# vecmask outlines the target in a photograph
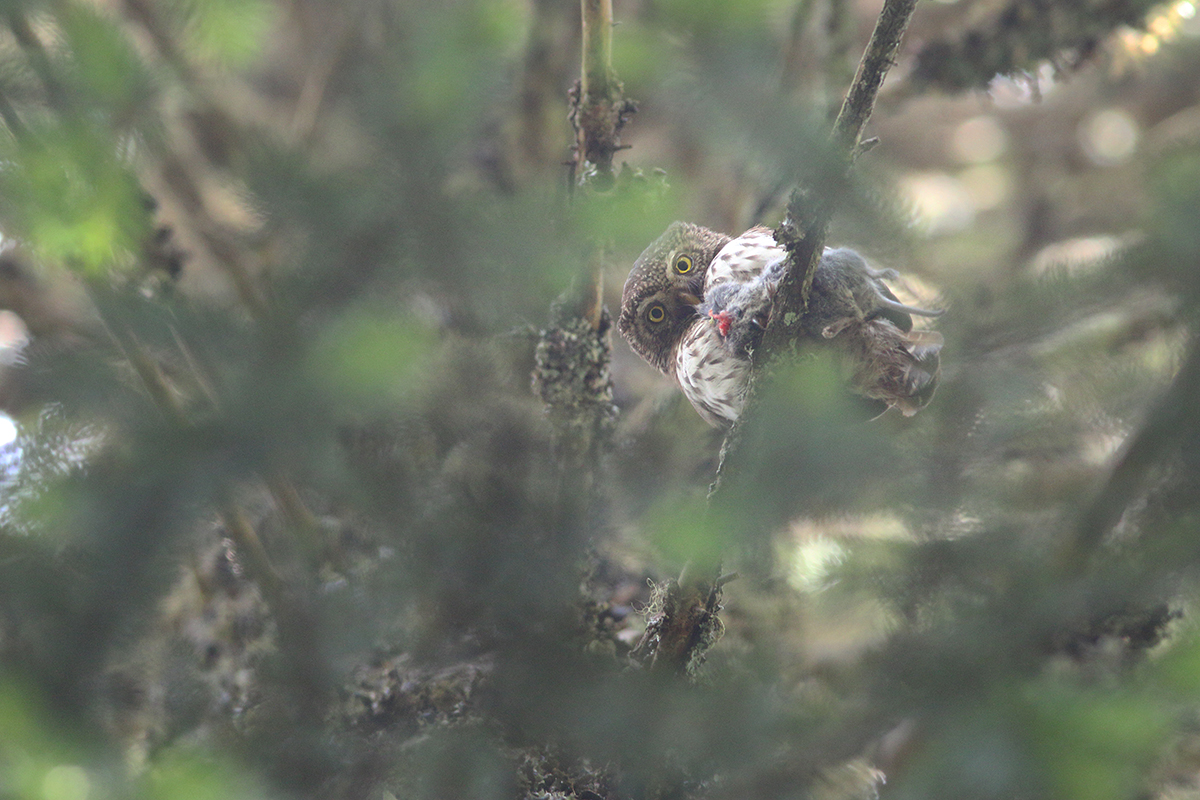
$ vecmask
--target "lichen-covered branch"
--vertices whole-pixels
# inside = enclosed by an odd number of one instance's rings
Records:
[[[636,109],[636,103],[623,97],[623,87],[612,68],[612,0],[581,0],[582,22],[582,54],[581,77],[570,93],[571,112],[570,118],[576,133],[575,157],[573,164],[573,183],[588,184],[597,189],[608,190],[615,183],[614,154],[622,148],[619,133]]]
[[[1080,68],[1104,50],[1103,43],[1114,31],[1122,28],[1145,29],[1149,12],[1160,4],[1152,0],[1083,0],[1060,3],[1029,3],[1022,0],[990,4],[985,14],[970,16],[970,27],[927,40],[916,54],[909,80],[917,90],[935,89],[952,92],[985,87],[998,75],[1018,76],[1036,72],[1041,64],[1050,62],[1057,70],[1070,71]]]
[[[916,0],[887,0],[879,16],[873,33],[833,127],[830,160],[835,166],[810,184],[803,183],[794,189],[789,200],[786,217],[776,231],[776,239],[790,254],[791,267],[781,282],[775,299],[773,312],[757,360],[762,365],[763,358],[779,352],[803,335],[801,322],[830,219],[845,182],[845,174],[859,152],[862,132],[873,110],[878,91],[895,60],[895,56],[916,4]]]
[[[887,73],[894,64],[897,51],[916,5],[916,0],[888,0],[881,11],[871,38],[834,126],[832,138],[836,147],[852,158],[857,147],[863,130],[874,108],[875,101]]]
[[[594,470],[615,425],[616,409],[612,399],[612,383],[609,370],[611,355],[611,318],[601,305],[596,325],[567,304],[558,304],[552,311],[551,323],[541,334],[535,351],[536,363],[533,374],[533,390],[546,406],[548,417],[554,429],[556,454],[566,473],[578,477],[573,487],[590,492]]]
[[[1200,341],[1193,340],[1186,360],[1177,374],[1174,381],[1151,411],[1139,430],[1130,435],[1118,455],[1112,471],[1065,539],[1059,555],[1059,566],[1066,574],[1080,571],[1145,487],[1152,470],[1163,463],[1163,454],[1169,448],[1192,439],[1196,436],[1195,416],[1188,413],[1200,389]]]
[[[716,573],[689,579],[686,568],[679,578],[654,587],[647,615],[647,628],[630,656],[651,671],[664,671],[694,679],[710,648],[722,637],[725,627],[719,616],[724,585],[732,576],[718,577]]]
[[[770,360],[794,352],[798,342],[806,336],[803,323],[815,270],[824,246],[828,226],[846,183],[847,174],[856,157],[869,149],[876,142],[861,140],[863,130],[872,112],[878,92],[895,58],[901,41],[916,5],[916,0],[886,0],[872,35],[831,132],[828,168],[803,178],[791,192],[785,218],[775,231],[775,239],[789,252],[789,267],[774,298],[771,316],[760,347],[753,355],[756,368],[749,385],[742,420],[750,416],[754,407],[758,374]],[[708,494],[710,501],[719,491],[728,459],[740,446],[742,426],[741,420],[730,429],[723,445],[716,476]]]
[[[550,325],[539,333],[532,388],[545,405],[555,432],[555,447],[565,475],[573,476],[572,489],[590,491],[594,472],[615,421],[609,365],[611,357],[611,319],[603,305],[603,246],[595,245],[582,267],[580,281],[552,307]],[[633,106],[622,97],[622,88],[612,67],[612,0],[581,0],[582,30],[581,77],[570,92],[571,120],[577,135],[572,184],[605,191],[613,185],[612,154],[620,148],[618,134]]]

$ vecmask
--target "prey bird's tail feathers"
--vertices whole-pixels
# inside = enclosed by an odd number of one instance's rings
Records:
[[[912,416],[931,401],[939,381],[940,351],[943,345],[941,333],[925,330],[902,331],[888,320],[878,319],[871,321],[853,321],[839,332],[834,341],[840,354],[852,391],[868,398],[882,401],[902,412],[906,416]]]

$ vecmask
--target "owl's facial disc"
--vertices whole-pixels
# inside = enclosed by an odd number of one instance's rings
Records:
[[[709,265],[717,251],[729,241],[728,236],[689,223],[675,222],[637,258],[623,288],[621,309],[617,327],[636,352],[665,374],[674,375],[674,353],[687,329],[699,317],[696,308],[702,296]]]
[[[687,326],[697,315],[694,301],[699,301],[696,297],[685,292],[669,291],[659,291],[645,298],[637,305],[631,335],[627,336],[635,350],[660,371],[669,374],[673,356],[673,347],[679,340]]]

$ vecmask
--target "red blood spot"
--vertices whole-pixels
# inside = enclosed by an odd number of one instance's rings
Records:
[[[719,334],[724,337],[727,336],[734,319],[727,312],[723,311],[718,312],[710,311],[710,315],[717,323]]]

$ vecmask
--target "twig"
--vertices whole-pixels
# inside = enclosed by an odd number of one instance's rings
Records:
[[[610,317],[603,306],[603,244],[595,241],[581,264],[580,277],[572,288],[551,306],[551,322],[541,333],[536,347],[532,384],[535,394],[543,401],[554,432],[556,457],[560,465],[560,490],[564,499],[573,495],[591,497],[595,486],[594,476],[614,428],[616,409],[612,402]],[[571,89],[571,122],[577,134],[575,159],[571,164],[574,178],[581,186],[604,190],[613,186],[612,155],[620,144],[616,135],[624,121],[620,82],[616,80],[611,63],[612,0],[581,0],[582,32],[581,77]]]
[[[757,358],[760,365],[764,356],[781,351],[784,346],[802,335],[801,321],[811,288],[812,280],[836,201],[843,188],[846,173],[853,161],[867,146],[859,146],[862,132],[872,112],[879,89],[893,63],[903,35],[916,5],[916,0],[886,0],[873,33],[833,127],[831,142],[837,170],[817,186],[797,186],[789,200],[786,218],[776,231],[776,239],[790,254],[791,266],[781,283],[775,298],[773,312]]]
[[[835,144],[845,153],[850,153],[859,141],[863,129],[873,110],[876,98],[888,71],[894,64],[897,51],[916,5],[916,0],[886,0],[845,101],[834,125],[833,138]]]
[[[685,566],[679,578],[654,587],[646,630],[629,655],[648,670],[667,673],[694,680],[709,651],[723,635],[724,625],[720,618],[723,586],[737,577],[736,573],[720,574],[719,567],[698,576],[692,576],[690,566]]]
[[[174,69],[182,80],[193,88],[197,82],[193,69],[162,24],[152,6],[141,0],[123,0],[121,6],[126,16],[140,24],[148,36],[151,43],[160,58]]]
[[[278,617],[289,612],[283,589],[283,581],[271,562],[260,537],[240,507],[227,496],[222,496],[218,503],[222,525],[234,543],[238,556],[251,578],[260,588],[269,609]]]
[[[351,5],[346,15],[340,16],[334,30],[321,40],[314,56],[306,66],[299,96],[293,109],[290,130],[297,141],[308,142],[316,130],[320,112],[325,103],[330,83],[339,65],[348,56],[348,49],[354,29],[366,5]]]
[[[1200,392],[1200,340],[1193,340],[1187,358],[1173,382],[1151,411],[1141,428],[1125,442],[1106,481],[1083,512],[1064,542],[1059,554],[1058,564],[1064,572],[1075,573],[1082,569],[1145,485],[1147,477],[1166,449],[1194,435],[1194,421],[1189,419],[1189,411]]]
[[[0,118],[16,140],[20,142],[29,140],[28,130],[13,106],[4,94],[0,92]]]
[[[581,78],[570,94],[571,108],[570,120],[576,132],[575,158],[573,170],[576,181],[590,183],[594,188],[608,190],[616,182],[612,156],[621,148],[619,134],[631,114],[636,111],[636,104],[623,96],[623,87],[612,68],[612,0],[581,0],[582,28]]]
[[[775,232],[776,241],[789,252],[789,265],[774,298],[772,311],[761,345],[753,354],[755,367],[747,393],[742,419],[746,418],[754,407],[758,374],[769,361],[793,350],[804,334],[802,325],[817,264],[823,249],[829,223],[854,159],[874,146],[875,140],[861,141],[862,132],[872,112],[878,92],[895,57],[917,0],[886,0],[831,132],[830,141],[835,168],[821,180],[799,183],[791,193],[785,218]],[[710,502],[718,492],[729,457],[737,451],[741,436],[740,420],[730,431],[723,446],[715,480],[709,492]]]
[[[621,148],[618,134],[625,120],[619,107],[625,103],[620,82],[616,77],[612,64],[612,0],[581,0],[581,71],[578,86],[571,93],[571,121],[576,131],[575,160],[572,165],[572,188],[576,180],[593,184],[596,188],[608,189],[613,183],[612,155]],[[603,309],[603,247],[593,247],[584,269],[584,278],[580,287],[579,314],[596,331],[600,331]],[[590,163],[595,169],[590,172],[585,165]]]
[[[61,107],[65,105],[66,95],[62,84],[56,76],[48,53],[22,12],[14,8],[6,13],[6,21],[15,38],[28,57],[31,66],[46,90],[51,105]]]
[[[621,89],[612,70],[612,0],[582,0],[581,10],[582,14],[582,95],[585,100],[611,99]]]
[[[600,331],[603,317],[603,270],[605,251],[604,247],[595,247],[586,265],[586,284],[581,289],[580,316],[587,321],[594,331]]]
[[[202,187],[202,181],[189,161],[173,150],[165,148],[156,166],[158,184],[188,212],[192,227],[212,258],[214,263],[229,279],[240,302],[254,319],[260,320],[268,316],[269,310],[261,288],[255,279],[253,267],[215,218],[205,192]]]
[[[224,530],[234,542],[241,562],[262,593],[264,600],[278,623],[282,644],[296,689],[297,705],[303,719],[312,724],[320,719],[321,706],[318,700],[328,683],[311,654],[313,647],[313,621],[304,597],[291,588],[272,563],[261,538],[226,486],[218,490],[215,502]],[[158,366],[132,334],[106,325],[114,342],[134,367],[146,390],[161,413],[177,426],[186,427],[193,425],[183,404]],[[268,481],[273,495],[285,516],[296,528],[311,516],[285,478]],[[310,529],[317,525],[313,519]]]
[[[178,395],[170,385],[160,368],[130,331],[104,323],[104,327],[114,343],[133,367],[156,408],[173,424],[183,428],[191,427],[192,423]],[[218,504],[220,514],[227,529],[238,546],[240,552],[244,552],[251,577],[262,586],[264,595],[274,611],[279,612],[276,601],[280,598],[280,577],[272,565],[260,540],[240,509],[227,497],[223,496]]]

